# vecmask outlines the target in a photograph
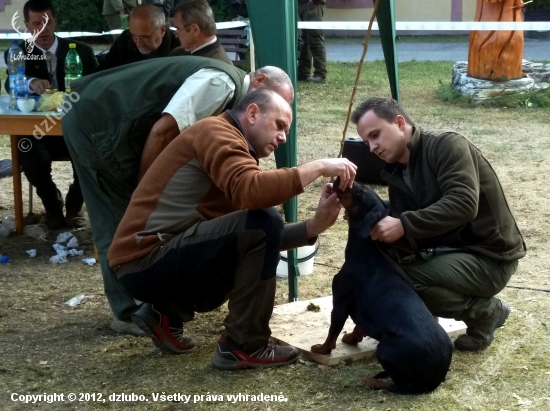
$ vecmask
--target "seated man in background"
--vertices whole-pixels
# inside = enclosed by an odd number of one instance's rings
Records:
[[[352,116],[359,135],[374,153],[387,163],[380,177],[389,183],[390,215],[379,221],[371,231],[371,238],[387,244],[384,248],[402,269],[419,295],[433,315],[465,322],[468,331],[454,340],[455,349],[463,351],[476,351],[484,349],[493,341],[496,328],[503,326],[511,310],[505,302],[495,297],[506,285],[517,268],[519,259],[526,255],[526,247],[495,171],[477,148],[463,136],[447,130],[425,130],[415,123],[397,101],[386,98],[372,98],[358,105]]]
[[[290,104],[271,90],[259,89],[247,94],[234,108],[218,116],[200,120],[177,136],[152,164],[139,184],[119,225],[108,254],[109,261],[124,287],[133,297],[145,302],[132,319],[150,336],[158,347],[178,355],[194,349],[195,341],[183,335],[183,322],[191,320],[196,312],[212,311],[228,301],[229,312],[212,361],[214,367],[224,370],[273,367],[295,362],[299,353],[295,347],[270,345],[268,340],[271,334],[269,323],[275,301],[276,271],[280,251],[314,243],[318,235],[334,224],[340,210],[339,200],[329,184],[325,188],[314,218],[304,222],[285,224],[274,207],[303,192],[305,187],[321,177],[341,177],[340,188],[345,189],[353,184],[356,167],[346,158],[316,160],[291,168],[262,171],[258,164],[259,159],[269,157],[285,140],[293,118]]]
[[[131,316],[139,308],[132,297],[122,287],[109,265],[107,253],[116,229],[126,209],[139,178],[148,168],[158,155],[180,132],[199,120],[222,112],[225,108],[229,108],[249,91],[259,88],[266,88],[276,91],[288,101],[293,101],[294,91],[288,75],[278,67],[265,67],[247,75],[240,69],[215,59],[191,56],[162,58],[162,65],[153,59],[130,65],[114,68],[105,73],[97,73],[74,82],[74,91],[79,92],[80,99],[62,120],[67,146],[76,160],[76,170],[80,178],[95,243],[98,249],[106,296],[114,315],[111,328],[119,333],[143,334],[139,328],[132,323]]]
[[[141,4],[132,9],[129,18],[129,29],[123,31],[111,47],[108,53],[100,57],[100,63],[95,71],[100,71],[127,64],[148,59],[160,57],[165,57],[180,44],[174,32],[168,28],[163,11],[159,8],[151,4]]]
[[[43,30],[37,38],[34,47],[30,53],[26,49],[23,41],[19,44],[25,55],[34,57],[25,60],[25,74],[29,82],[28,88],[30,93],[43,94],[49,87],[65,92],[65,59],[68,52],[70,43],[75,43],[77,51],[81,59],[84,76],[91,73],[98,64],[92,48],[87,44],[77,41],[61,38],[55,35],[56,21],[56,14],[52,4],[49,0],[29,0],[24,5],[23,14],[27,30],[32,33],[38,30]],[[20,161],[25,176],[34,187],[45,208],[45,214],[41,221],[51,229],[57,229],[66,225],[76,228],[83,226],[85,220],[82,210],[83,200],[78,177],[73,167],[74,182],[70,186],[65,198],[66,216],[63,212],[64,202],[61,194],[52,178],[52,158],[59,157],[68,157],[68,151],[63,139],[56,136],[45,136],[41,139],[30,137],[31,147],[29,151],[19,153]],[[5,87],[9,93],[9,81],[6,81]],[[7,50],[4,57],[7,62]],[[48,21],[44,28],[47,16]]]
[[[217,59],[232,65],[231,60],[221,45],[216,36],[216,26],[212,10],[206,0],[187,0],[177,6],[174,12],[174,24],[181,46],[171,52],[170,56],[183,55],[191,55],[207,57]]]

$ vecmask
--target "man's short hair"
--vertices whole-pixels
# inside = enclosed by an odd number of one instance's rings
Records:
[[[351,118],[352,123],[357,124],[364,114],[371,110],[380,118],[385,120],[390,123],[394,123],[398,114],[399,115],[403,116],[407,124],[412,125],[414,121],[397,100],[389,98],[381,97],[375,97],[362,102],[358,105],[353,112]]]
[[[247,93],[241,100],[239,100],[232,110],[236,113],[241,113],[245,112],[248,106],[252,104],[256,104],[259,108],[261,112],[266,112],[274,109],[275,103],[277,96],[281,98],[278,94],[271,90],[263,88],[257,89]]]
[[[51,1],[47,0],[28,0],[25,4],[23,9],[23,13],[24,19],[27,23],[29,20],[29,12],[43,12],[50,11],[54,18],[56,18],[55,10]]]
[[[156,29],[160,28],[161,26],[166,24],[166,20],[165,15],[162,9],[153,4],[141,4],[136,6],[131,10],[129,18],[131,19],[133,17],[145,19],[149,18],[153,23]]]
[[[181,15],[184,25],[196,24],[206,36],[211,36],[216,34],[216,25],[212,9],[206,0],[187,0],[175,7],[174,16],[179,13]]]
[[[251,76],[255,77],[260,74],[266,75],[266,78],[263,83],[265,87],[269,89],[274,91],[281,90],[287,88],[294,94],[294,88],[292,82],[289,77],[287,73],[280,68],[275,66],[266,66],[256,70]]]

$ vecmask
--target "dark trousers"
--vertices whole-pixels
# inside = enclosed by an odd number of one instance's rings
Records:
[[[298,66],[297,75],[299,79],[304,79],[310,76],[313,62],[313,75],[325,79],[327,74],[326,65],[326,51],[323,30],[319,29],[301,29],[300,51],[298,61]],[[314,4],[310,2],[298,5],[298,16],[301,21],[323,21],[324,8],[324,4]]]
[[[82,130],[76,117],[75,110],[71,110],[65,116],[62,121],[67,146],[74,162],[73,164],[79,177],[83,196],[86,203],[88,216],[95,244],[98,250],[104,286],[105,294],[115,317],[123,321],[131,321],[131,316],[139,307],[135,302],[133,298],[122,286],[110,266],[107,257],[108,251],[118,225],[126,209],[136,185],[136,181],[125,181],[115,178],[108,168],[100,161],[97,150],[90,135]]]
[[[225,327],[224,336],[243,349],[252,350],[266,345],[271,334],[269,323],[274,304],[276,283],[275,277],[284,226],[282,218],[274,208],[254,211],[241,211],[201,223],[172,238],[143,259],[121,266],[118,271],[122,285],[137,299],[154,304],[162,312],[169,315],[176,313],[184,320],[191,318],[195,312],[212,311],[228,301],[229,313],[224,322]]]
[[[57,159],[70,158],[68,150],[63,139],[55,136],[46,136],[39,140],[29,135],[30,146],[28,151],[19,150],[20,163],[26,177],[32,185],[36,188],[37,194],[41,199],[46,211],[55,215],[63,215],[61,198],[57,187],[52,178],[52,160]],[[80,211],[83,205],[83,198],[78,177],[75,170],[73,162],[71,162],[73,170],[73,177],[74,181],[70,186],[66,198],[66,211],[74,213]]]
[[[519,261],[501,262],[479,254],[457,252],[440,255],[429,261],[421,261],[400,265],[418,293],[432,314],[445,318],[453,318],[460,321],[476,320],[490,314],[496,306],[497,300],[494,296],[504,288],[517,268]]]

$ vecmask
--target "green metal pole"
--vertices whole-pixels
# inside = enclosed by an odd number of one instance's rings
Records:
[[[380,0],[380,2],[376,18],[378,23],[380,36],[385,59],[392,96],[395,100],[400,100],[398,69],[397,49],[395,42],[396,35],[395,28],[395,21],[394,0]]]
[[[247,4],[252,34],[256,51],[258,67],[270,65],[280,67],[289,75],[296,89],[297,42],[296,37],[297,26],[296,22],[297,10],[295,0],[248,0]],[[293,167],[297,166],[296,119],[296,95],[292,107],[294,120],[292,123],[286,144],[280,146],[275,153],[277,167]],[[299,273],[296,256],[296,250],[290,250],[288,256],[289,302],[297,301],[298,294],[297,277]],[[296,196],[283,205],[286,222],[297,222],[297,214],[298,202]]]

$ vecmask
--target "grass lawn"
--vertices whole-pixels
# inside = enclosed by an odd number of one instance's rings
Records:
[[[500,179],[529,249],[510,283],[500,295],[514,309],[506,325],[497,331],[494,343],[485,351],[478,353],[455,353],[447,380],[433,394],[406,396],[364,389],[361,381],[381,371],[375,358],[331,367],[320,366],[304,358],[294,365],[277,369],[220,373],[209,364],[228,309],[198,315],[196,320],[186,325],[186,333],[197,340],[197,352],[179,356],[165,355],[153,346],[150,339],[118,336],[109,330],[111,314],[103,292],[99,266],[87,267],[77,257],[63,265],[50,265],[47,261],[54,253],[51,247],[58,231],[42,242],[26,237],[0,238],[0,253],[10,256],[10,263],[0,265],[0,410],[140,410],[163,411],[203,410],[278,410],[475,411],[550,410],[550,342],[548,324],[550,313],[550,190],[547,181],[550,170],[550,110],[540,108],[483,107],[462,102],[457,105],[439,100],[435,93],[440,85],[451,81],[452,62],[411,62],[399,64],[402,102],[417,122],[428,128],[449,128],[468,136],[492,163]],[[299,84],[297,94],[298,162],[337,155],[357,67],[356,63],[328,63],[329,80],[325,85]],[[343,262],[347,231],[346,222],[340,220],[321,237],[321,249],[315,259],[314,274],[299,278],[299,299],[306,300],[331,294],[331,280]],[[390,96],[384,63],[365,63],[356,100],[379,95]],[[12,394],[77,393],[101,394],[100,402],[89,400],[32,405],[10,400]],[[299,217],[306,218],[313,215],[321,188],[327,180],[320,180],[310,186],[299,199]],[[3,178],[0,182],[0,215],[13,214],[11,181]],[[70,182],[71,170],[67,163],[54,163],[54,178],[65,193]],[[76,233],[86,258],[93,254],[89,230]],[[288,287],[286,280],[278,279],[276,304],[287,303]],[[108,399],[112,393],[143,396],[147,401],[114,402]],[[176,399],[155,401],[155,394],[191,394],[189,404]],[[80,293],[90,296],[73,310],[62,303]],[[9,158],[9,139],[0,135],[0,158]],[[284,397],[285,402],[258,400],[260,394]],[[31,260],[24,251],[36,248],[38,256]],[[274,160],[261,161],[264,168],[274,167]],[[228,395],[249,395],[234,401]],[[40,212],[41,204],[35,196],[35,208]],[[383,197],[387,194],[383,188],[376,187]],[[346,135],[355,136],[352,126]]]

